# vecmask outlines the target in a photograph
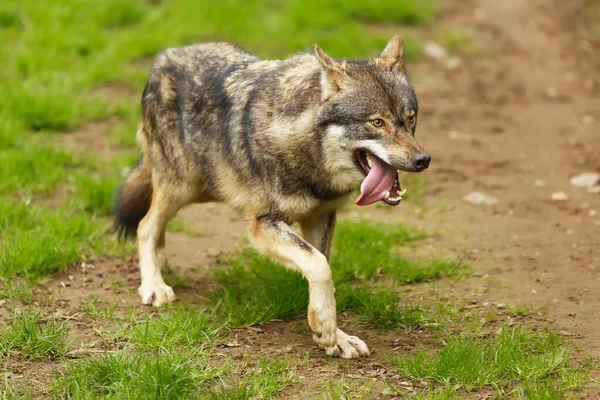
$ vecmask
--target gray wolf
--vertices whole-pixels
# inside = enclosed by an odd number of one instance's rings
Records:
[[[224,201],[246,218],[250,240],[258,250],[289,268],[299,271],[309,283],[308,321],[315,341],[330,355],[351,358],[370,355],[364,341],[337,328],[333,280],[328,262],[337,210],[359,186],[361,191],[356,203],[364,206],[379,201],[394,206],[403,199],[397,170],[417,172],[429,167],[430,158],[415,140],[418,108],[417,100],[404,68],[404,41],[396,35],[379,55],[364,61],[331,58],[315,44],[315,52],[298,54],[283,60],[266,61],[237,46],[224,43],[209,43],[165,50],[156,57],[142,97],[142,116],[137,135],[142,156],[122,185],[117,197],[114,228],[124,237],[137,235],[141,281],[138,292],[143,303],[157,306],[175,299],[174,291],[163,281],[161,274],[166,223],[185,205],[194,202]],[[299,222],[303,235],[297,234],[289,225]]]

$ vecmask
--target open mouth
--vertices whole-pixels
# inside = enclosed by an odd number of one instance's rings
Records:
[[[402,201],[402,197],[407,189],[402,190],[400,184],[398,170],[391,165],[387,164],[377,157],[365,150],[356,150],[355,155],[357,163],[361,168],[365,174],[365,178],[361,185],[361,193],[355,203],[362,206],[372,204],[379,201],[392,206],[398,205]]]

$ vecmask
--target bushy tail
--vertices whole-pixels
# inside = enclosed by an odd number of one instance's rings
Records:
[[[147,213],[150,207],[151,203],[153,189],[152,184],[152,175],[150,165],[143,162],[143,158],[140,158],[117,192],[117,196],[114,209],[115,216],[112,230],[117,233],[119,237],[127,238],[136,236],[137,229],[140,222]]]

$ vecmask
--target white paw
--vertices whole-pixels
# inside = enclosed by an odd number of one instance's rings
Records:
[[[367,357],[370,355],[370,351],[364,341],[355,336],[348,335],[339,329],[338,328],[336,333],[337,339],[337,345],[330,347],[325,347],[326,353],[331,356],[335,357],[339,357],[347,359],[352,359],[362,357]]]
[[[147,284],[142,283],[138,290],[140,296],[143,304],[151,304],[156,307],[158,307],[175,299],[175,294],[171,287],[160,281],[156,282],[153,281]]]

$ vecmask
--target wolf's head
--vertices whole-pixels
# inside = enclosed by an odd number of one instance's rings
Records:
[[[397,171],[420,172],[429,166],[430,156],[422,150],[415,138],[418,110],[417,99],[404,69],[404,41],[398,36],[394,36],[380,55],[367,61],[334,60],[315,45],[316,57],[321,67],[321,105],[317,113],[317,123],[326,129],[323,144],[326,165],[334,174],[335,186],[354,185],[362,179],[361,194],[355,202],[359,205],[368,205],[380,200],[390,205],[400,204],[402,193]]]

